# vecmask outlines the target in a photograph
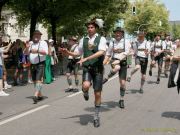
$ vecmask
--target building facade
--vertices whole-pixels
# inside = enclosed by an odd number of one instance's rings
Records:
[[[17,39],[21,39],[19,40],[25,41],[29,40],[30,34],[30,25],[26,26],[28,27],[23,28],[19,26],[17,21],[17,17],[13,11],[11,10],[3,10],[2,13],[2,19],[0,21],[0,34],[3,38],[3,41],[9,41],[10,38],[12,40],[10,41],[15,41]],[[43,40],[48,39],[48,33],[46,28],[44,28],[42,24],[37,24],[36,27],[36,29],[40,30],[43,33],[42,38]]]

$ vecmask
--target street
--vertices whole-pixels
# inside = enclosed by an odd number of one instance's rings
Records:
[[[119,97],[119,84],[117,75],[104,85],[103,89],[101,113],[100,115],[101,119],[101,125],[98,129],[93,127],[94,103],[94,98],[92,88],[90,91],[90,99],[88,102],[83,99],[82,92],[74,93],[65,93],[64,89],[68,87],[65,76],[61,76],[52,84],[43,86],[43,91],[45,99],[34,106],[32,99],[33,92],[33,85],[29,85],[20,87],[14,87],[7,91],[11,95],[8,97],[0,97],[0,135],[96,135],[98,134],[111,135],[169,135],[180,134],[180,100],[176,88],[168,89],[167,84],[168,79],[164,78],[164,74],[159,85],[154,82],[156,81],[157,69],[153,69],[153,77],[147,77],[147,81],[144,88],[144,94],[140,94],[138,91],[140,86],[140,74],[138,73],[133,77],[130,83],[127,83],[127,89],[125,99],[125,110],[120,109],[118,105]],[[106,74],[110,68],[107,67]],[[128,72],[132,69],[130,68]]]

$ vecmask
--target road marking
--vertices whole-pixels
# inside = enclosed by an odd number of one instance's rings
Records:
[[[49,105],[45,105],[41,106],[31,110],[18,115],[8,119],[1,122],[0,121],[0,126],[8,123],[23,117],[27,115],[31,114],[35,112],[43,109],[49,107]]]
[[[72,94],[66,97],[70,98],[73,97],[82,93],[82,91],[79,91],[79,92]],[[107,83],[118,77],[118,75],[115,76],[110,79],[109,79]]]
[[[79,91],[79,92],[72,94],[66,97],[70,98],[73,97],[82,93],[82,91]]]

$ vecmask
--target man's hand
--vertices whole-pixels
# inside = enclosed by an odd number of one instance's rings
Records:
[[[29,48],[30,46],[29,42],[26,42],[26,48]]]
[[[148,49],[146,49],[144,50],[145,54],[146,55],[150,54],[149,53]]]
[[[81,65],[80,66],[82,66],[82,64],[88,60],[87,58],[83,58],[78,62],[76,63]]]
[[[33,49],[32,48],[31,53],[34,54],[38,53],[38,50],[37,49]]]

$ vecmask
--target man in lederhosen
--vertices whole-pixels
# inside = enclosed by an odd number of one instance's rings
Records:
[[[36,31],[33,34],[33,38],[32,42],[29,43],[29,46],[27,43],[26,48],[27,46],[26,51],[27,55],[29,52],[30,63],[31,61],[31,67],[32,79],[34,83],[35,93],[33,99],[35,105],[40,99],[41,101],[43,97],[42,94],[42,85],[44,72],[44,68],[46,56],[48,53],[48,46],[46,42],[42,40],[41,41],[41,37],[42,33],[38,30],[34,30]]]
[[[110,42],[106,55],[104,62],[104,64],[107,64],[111,57],[111,66],[112,68],[109,74],[108,73],[108,77],[103,80],[103,83],[107,82],[109,78],[110,78],[118,72],[119,72],[120,91],[120,95],[119,106],[120,108],[124,108],[124,97],[126,88],[126,84],[127,68],[127,60],[126,56],[129,54],[130,48],[130,43],[126,41],[125,42],[124,34],[124,30],[122,28],[118,27],[114,30],[115,38],[115,40]]]
[[[81,57],[79,56],[75,57],[71,56],[68,56],[67,73],[66,71],[67,80],[69,87],[66,91],[67,92],[71,92],[71,91],[75,92],[79,91],[78,88],[79,82],[78,75],[79,65],[75,63],[79,62]],[[70,51],[71,52],[73,53],[76,49],[78,46],[77,41],[78,43],[78,38],[74,36],[73,36],[69,39]],[[72,84],[72,80],[71,75],[72,71],[75,77],[75,82],[76,88],[73,88]]]
[[[168,77],[168,73],[167,73],[169,69],[170,65],[170,59],[173,53],[172,40],[171,42],[170,34],[168,33],[166,33],[165,38],[164,42],[163,40],[164,52],[165,61],[164,70],[164,74],[167,79]]]
[[[151,49],[152,61],[150,65],[149,75],[152,76],[152,69],[156,63],[157,60],[158,66],[158,73],[157,82],[155,83],[159,84],[160,82],[160,77],[162,70],[163,61],[164,53],[163,54],[164,50],[162,49],[164,49],[163,44],[163,40],[162,42],[161,37],[158,33],[155,38],[155,40],[152,44]]]
[[[82,90],[84,94],[84,97],[86,101],[89,99],[89,90],[92,82],[93,86],[95,99],[95,108],[94,123],[94,127],[99,127],[100,125],[100,120],[99,115],[101,103],[101,93],[102,89],[103,73],[104,68],[103,65],[104,55],[106,51],[106,41],[105,37],[100,36],[97,32],[97,30],[98,28],[103,26],[103,21],[100,19],[96,19],[91,21],[86,25],[87,27],[88,35],[84,37],[81,39],[78,47],[76,52],[74,53],[71,52],[66,49],[59,49],[64,53],[74,56],[79,56],[83,54],[83,58],[78,62],[80,65],[83,65],[83,75]]]
[[[134,43],[133,47],[135,55],[135,67],[131,72],[130,76],[127,79],[128,82],[130,82],[131,78],[134,74],[135,73],[140,69],[141,69],[141,82],[140,91],[139,91],[142,95],[143,91],[144,93],[143,88],[146,78],[146,74],[148,62],[148,57],[150,50],[150,43],[146,40],[145,39],[145,33],[141,31],[138,34],[138,38],[136,42]]]

